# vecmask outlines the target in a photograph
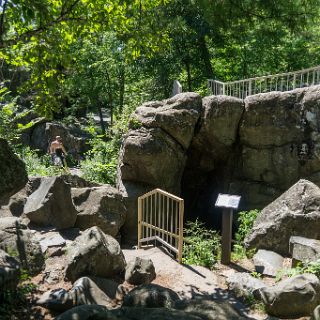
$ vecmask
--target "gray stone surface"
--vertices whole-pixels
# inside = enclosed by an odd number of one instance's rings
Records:
[[[179,310],[172,310],[165,308],[134,308],[132,307],[128,308],[124,307],[120,309],[116,310],[107,310],[107,308],[103,306],[91,305],[86,305],[84,306],[79,306],[67,311],[61,315],[56,318],[56,320],[142,320],[182,320],[204,320],[204,318],[195,314],[189,313]],[[227,318],[210,318],[216,320],[227,320]]]
[[[120,274],[125,268],[126,263],[119,244],[112,236],[106,235],[97,227],[93,227],[86,230],[70,245],[66,249],[67,252],[66,257],[67,263],[65,271],[66,278],[71,281],[74,281],[83,276],[95,276],[111,278]]]
[[[272,251],[260,249],[253,257],[253,262],[255,266],[255,270],[260,273],[264,275],[266,275],[274,277],[277,275],[278,271],[282,269],[283,267],[284,258],[280,255]]]
[[[231,290],[235,295],[235,296],[239,298],[242,297],[246,298],[251,296],[254,295],[258,298],[258,295],[256,295],[257,290],[266,287],[265,283],[260,279],[254,277],[248,273],[244,272],[236,272],[232,274],[226,279],[226,280],[229,290]]]
[[[180,184],[186,159],[185,153],[189,146],[194,133],[195,126],[199,118],[202,106],[201,97],[194,93],[182,93],[170,99],[162,101],[149,102],[139,107],[133,115],[130,123],[131,129],[125,138],[120,153],[119,174],[118,178],[123,182],[130,181],[140,184],[149,185],[162,188],[168,191],[173,191],[178,192],[180,188]]]
[[[124,223],[126,215],[126,208],[123,197],[119,191],[113,187],[108,185],[105,185],[100,187],[72,189],[72,197],[78,212],[77,218],[75,226],[80,228],[82,231],[93,226],[98,226],[104,233],[115,237]]]
[[[246,238],[245,243],[247,247],[252,248],[271,250],[285,256],[289,254],[289,240],[291,236],[300,236],[317,239],[320,239],[320,235],[319,231],[320,225],[320,188],[308,180],[300,180],[273,202],[263,209],[261,213],[256,220],[252,230]]]
[[[45,293],[37,300],[37,304],[45,307],[51,310],[60,311],[64,311],[80,305],[102,305],[107,307],[112,310],[115,306],[114,300],[116,296],[118,285],[117,283],[107,279],[97,278],[82,277],[75,282],[71,290],[67,291],[63,289],[57,289],[51,290]]]
[[[98,314],[105,313],[110,315],[108,312],[108,308],[104,306],[96,305],[84,305],[80,306],[77,306],[63,313],[55,318],[55,320],[92,320],[97,319]],[[111,320],[115,320],[115,318],[108,318]]]
[[[24,209],[24,214],[34,223],[41,226],[53,226],[59,229],[69,228],[74,226],[77,216],[77,212],[71,198],[71,190],[70,185],[66,184],[61,177],[43,177],[37,190],[32,193],[27,199]]]
[[[210,320],[243,320],[247,318],[241,316],[237,310],[236,310],[232,304],[227,301],[212,300],[208,298],[204,297],[199,297],[191,300],[182,300],[176,302],[175,308],[182,311],[182,310],[188,314],[193,314],[199,316],[203,319]]]
[[[150,283],[156,278],[156,273],[154,265],[151,259],[145,259],[137,257],[135,259],[128,262],[126,269],[125,276],[125,280],[129,283],[135,285],[149,284]]]
[[[56,232],[52,232],[42,237],[40,236],[39,242],[41,247],[42,252],[44,253],[46,252],[48,248],[55,247],[64,247],[66,244],[66,240],[58,233]]]
[[[304,274],[283,280],[271,287],[266,287],[259,290],[262,300],[265,304],[267,313],[280,318],[296,318],[304,316],[311,316],[314,309],[320,302],[320,280],[313,274]]]
[[[123,306],[138,307],[158,308],[163,307],[170,308],[174,306],[179,297],[176,292],[170,289],[154,284],[150,284],[146,285],[142,285],[135,288],[128,293],[124,298],[123,302]]]
[[[13,257],[9,256],[6,252],[0,249],[0,294],[7,290],[12,290],[16,289],[16,287],[19,281],[20,269],[20,265],[18,261]]]
[[[1,171],[0,180],[0,205],[7,201],[10,196],[18,191],[23,188],[27,181],[27,174],[24,162],[18,158],[14,152],[10,148],[6,140],[0,138],[0,173]]]
[[[13,217],[9,217],[5,218],[0,218],[0,248],[4,250],[10,254],[15,256],[20,263],[23,268],[27,270],[31,274],[36,274],[43,270],[44,266],[44,257],[39,243],[32,232],[27,227],[19,218]]]
[[[297,236],[294,236],[290,237],[290,252],[292,259],[292,263],[294,267],[298,262],[308,263],[306,262],[314,261],[318,260],[320,257],[320,240],[311,239]]]

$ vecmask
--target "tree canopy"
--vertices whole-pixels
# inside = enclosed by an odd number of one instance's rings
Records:
[[[30,95],[31,107],[51,118],[60,113],[62,115],[106,108],[113,113],[121,113],[126,104],[140,103],[138,96],[148,98],[164,98],[170,95],[173,79],[179,79],[185,90],[196,91],[206,95],[206,82],[209,77],[224,81],[279,72],[283,72],[312,66],[319,63],[319,16],[320,0],[278,0],[199,0],[113,0],[109,1],[99,0],[0,0],[0,39],[1,81],[15,95]]]

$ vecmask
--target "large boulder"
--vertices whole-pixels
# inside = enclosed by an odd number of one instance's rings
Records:
[[[15,217],[0,218],[0,248],[16,258],[20,263],[22,267],[27,270],[31,274],[36,274],[43,270],[45,261],[44,256],[41,250],[41,247],[34,235],[21,220]]]
[[[154,284],[147,284],[149,285],[144,285],[137,287],[129,292],[124,298],[123,302],[123,306],[134,307],[138,307],[157,308],[164,307],[169,308],[174,307],[175,303],[180,299],[177,293],[170,289]]]
[[[266,287],[259,290],[262,300],[265,304],[267,313],[273,316],[284,318],[296,318],[304,316],[311,316],[312,312],[320,302],[320,281],[314,274],[304,274],[283,280],[271,287]]]
[[[59,229],[69,228],[74,226],[77,216],[77,212],[72,201],[70,185],[66,184],[61,177],[46,177],[41,180],[40,187],[28,197],[24,209],[24,213],[30,220],[32,222],[38,225],[45,226],[53,226]]]
[[[319,229],[320,227],[320,188],[308,180],[300,180],[288,190],[273,202],[265,208],[262,211],[255,222],[252,230],[246,238],[245,243],[247,247],[261,249],[271,250],[283,255],[289,255],[289,240],[291,236],[302,236],[316,239],[320,239]]]
[[[27,181],[27,174],[24,162],[17,157],[14,153],[9,146],[7,141],[1,138],[0,139],[0,173],[1,171],[0,180],[0,204],[6,200],[10,196],[18,191],[23,188]]]
[[[273,194],[269,194],[268,203],[272,201],[282,192],[286,190],[302,177],[319,184],[319,177],[320,163],[318,159],[320,151],[319,119],[320,121],[319,100],[320,85],[307,88],[302,88],[286,92],[272,92],[250,96],[245,99],[245,111],[239,126],[239,142],[241,146],[240,164],[236,169],[240,180],[245,180],[251,183],[255,182],[258,186],[270,186],[277,191]],[[267,201],[262,201],[253,193],[249,195],[243,191],[243,199],[249,207],[262,208]]]
[[[159,102],[151,102],[141,106],[136,111],[131,120],[131,129],[125,138],[120,153],[119,178],[123,181],[130,181],[162,188],[169,191],[174,191],[178,192],[180,189],[180,183],[186,160],[186,152],[193,136],[195,127],[201,112],[202,104],[201,97],[194,93],[184,93],[174,96],[173,98]]]
[[[3,294],[3,291],[16,289],[16,287],[19,281],[20,270],[20,266],[18,261],[13,257],[9,256],[6,252],[0,249],[0,295]]]
[[[202,154],[202,158],[200,164],[203,170],[213,169],[215,162],[223,161],[227,158],[229,153],[232,152],[232,148],[237,139],[239,122],[244,111],[244,104],[242,100],[233,97],[219,96],[210,96],[203,99],[203,110],[200,124],[200,128],[196,134],[192,142],[192,146]],[[209,156],[212,161],[206,161]],[[209,166],[209,162],[211,162],[211,167]]]
[[[202,107],[202,103],[201,98],[198,94],[189,92],[190,93],[182,93],[163,101],[158,101],[148,102],[137,108],[135,112],[132,116],[130,124],[134,127],[137,122],[138,126],[142,126],[146,128],[159,128],[170,136],[185,149],[188,148],[193,137],[195,124],[198,120]]]
[[[151,259],[145,259],[138,257],[135,258],[135,259],[128,262],[126,269],[125,276],[125,280],[129,283],[135,285],[148,284],[152,282],[156,277],[156,274],[154,265]]]
[[[68,280],[74,281],[83,276],[96,276],[110,278],[117,276],[124,271],[126,263],[118,242],[112,237],[103,233],[98,227],[93,227],[86,230],[78,237],[75,240],[72,244],[67,247],[67,253],[66,258],[67,262],[65,271],[65,275]]]
[[[99,227],[105,234],[108,234],[114,237],[117,235],[125,220],[126,214],[126,209],[123,198],[119,191],[111,186],[105,185],[106,186],[91,188],[80,188],[72,189],[72,197],[78,213],[75,226],[83,230],[95,226]]]

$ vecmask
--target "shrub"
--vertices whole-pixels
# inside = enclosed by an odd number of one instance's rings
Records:
[[[30,147],[19,147],[15,146],[15,151],[21,159],[25,162],[27,171],[29,176],[51,176],[60,175],[64,173],[64,169],[60,167],[54,166],[51,164],[51,160],[50,155],[46,154],[41,156],[34,150],[30,149]]]
[[[279,270],[277,273],[276,277],[276,281],[280,281],[282,278],[291,277],[301,274],[305,273],[309,273],[314,274],[318,277],[320,277],[320,259],[317,260],[304,263],[298,263],[296,267],[292,268],[288,268]]]
[[[31,279],[29,275],[25,270],[21,270],[19,279],[19,283],[16,290],[5,290],[1,292],[0,299],[0,318],[4,320],[7,319],[18,319],[21,314],[26,312],[26,308],[31,299],[31,295],[34,293],[37,288],[35,284],[30,281]]]
[[[186,227],[184,230],[185,240],[184,238],[183,255],[183,263],[187,264],[191,264],[203,266],[210,268],[212,268],[217,259],[220,252],[220,236],[216,231],[204,228],[204,223],[197,220],[193,222],[190,221],[186,223]]]
[[[233,247],[233,250],[232,257],[234,260],[238,260],[243,258],[247,256],[249,256],[249,257],[253,255],[254,250],[246,250],[243,244],[246,237],[252,229],[254,222],[260,213],[260,211],[256,209],[255,210],[245,211],[239,212],[238,216],[238,220],[239,226],[237,231],[235,235],[235,239],[236,241]]]

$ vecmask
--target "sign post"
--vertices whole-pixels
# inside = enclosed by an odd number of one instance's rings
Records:
[[[223,207],[222,222],[222,246],[221,259],[221,263],[226,265],[230,264],[231,260],[231,252],[232,230],[232,223],[233,209],[238,209],[239,204],[241,197],[236,195],[223,194],[219,194],[217,200],[215,204],[216,207]]]

